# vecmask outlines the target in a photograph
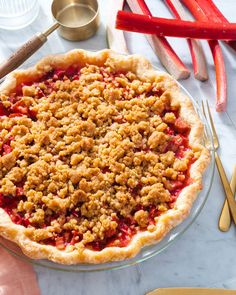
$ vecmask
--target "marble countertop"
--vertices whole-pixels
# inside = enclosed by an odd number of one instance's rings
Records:
[[[236,231],[233,225],[228,233],[221,233],[217,227],[217,223],[224,197],[222,186],[217,171],[216,171],[212,188],[206,205],[197,219],[184,235],[160,254],[138,265],[120,270],[90,273],[71,273],[55,271],[40,267],[35,267],[42,295],[83,294],[143,294],[148,291],[160,287],[188,286],[195,287],[222,287],[236,289]],[[222,45],[224,54],[228,77],[228,105],[227,112],[223,114],[214,113],[214,118],[220,141],[221,147],[219,152],[229,178],[236,162],[236,89],[235,85],[236,65],[236,53]],[[109,13],[109,7],[112,1],[100,0],[100,9],[102,21],[100,28],[95,37],[83,42],[70,42],[60,38],[56,32],[51,35],[48,41],[33,57],[38,59],[47,54],[66,51],[75,48],[80,48],[96,50],[107,47],[105,33],[106,20]],[[0,30],[0,62],[4,59],[31,36],[38,31],[44,30],[52,21],[50,14],[50,0],[40,0],[40,15],[33,24],[26,28],[18,31],[9,31]],[[209,67],[210,77],[209,81],[202,83],[191,78],[181,82],[194,97],[206,97],[214,109],[215,86],[214,67],[210,51],[205,41],[204,46]],[[143,36],[129,33],[126,36],[130,52],[144,54],[154,65],[161,66]],[[236,0],[214,0],[222,11],[230,20],[235,21]],[[191,60],[185,40],[172,39],[171,42],[178,53],[186,64],[191,68]],[[150,0],[146,2],[154,13],[164,16],[170,16],[162,1]]]

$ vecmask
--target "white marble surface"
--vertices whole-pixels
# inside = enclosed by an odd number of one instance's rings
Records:
[[[188,286],[236,288],[236,232],[234,227],[227,233],[220,232],[217,227],[217,222],[224,195],[217,171],[216,171],[212,189],[208,200],[199,217],[183,236],[172,245],[160,254],[138,265],[121,270],[92,273],[73,273],[59,272],[39,267],[35,267],[42,295],[83,294],[142,294],[157,287]],[[225,47],[223,48],[228,76],[228,108],[226,114],[214,114],[214,118],[219,135],[221,147],[220,152],[226,171],[229,177],[236,161],[236,89],[235,85],[236,77],[236,53]],[[102,20],[101,26],[96,36],[86,41],[74,43],[64,40],[54,33],[49,37],[48,42],[33,58],[39,58],[47,54],[66,51],[73,48],[100,49],[107,47],[105,35],[105,24],[112,1],[100,0]],[[31,26],[23,30],[11,32],[0,30],[0,62],[5,58],[33,34],[38,31],[45,29],[52,21],[50,15],[50,0],[40,0],[41,9],[39,17]],[[210,51],[205,41],[204,46],[210,71],[210,80],[205,83],[201,83],[191,78],[182,83],[194,97],[207,97],[213,108],[215,92],[214,68]],[[157,59],[143,37],[138,34],[126,34],[130,52],[143,54],[155,64],[159,65]],[[215,1],[228,18],[235,22],[236,0]],[[191,68],[191,61],[185,41],[177,40],[170,40],[174,47],[186,64]],[[170,16],[162,0],[148,0],[148,5],[157,15]]]

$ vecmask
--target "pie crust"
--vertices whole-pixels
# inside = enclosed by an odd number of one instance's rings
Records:
[[[193,151],[198,153],[198,157],[191,165],[189,171],[190,184],[186,185],[181,191],[173,206],[156,218],[151,230],[140,230],[135,233],[129,243],[125,247],[114,246],[106,247],[99,251],[83,247],[79,247],[72,250],[68,248],[61,250],[52,245],[43,244],[32,240],[29,235],[29,229],[13,222],[4,209],[0,208],[0,235],[9,240],[19,245],[24,254],[34,259],[48,259],[58,263],[67,264],[88,263],[95,264],[121,260],[131,258],[138,254],[142,247],[156,243],[164,238],[169,231],[183,221],[189,214],[194,201],[202,187],[202,180],[203,174],[209,163],[210,159],[209,151],[202,145],[204,128],[189,98],[180,91],[179,87],[173,78],[167,74],[153,69],[150,63],[144,57],[137,55],[130,55],[126,56],[118,54],[110,50],[104,50],[96,52],[91,52],[77,49],[64,54],[48,56],[44,58],[33,67],[25,70],[17,70],[11,73],[0,87],[0,93],[7,96],[15,89],[17,85],[29,79],[33,81],[38,79],[43,76],[53,68],[60,68],[64,69],[74,65],[81,68],[88,64],[102,66],[108,61],[115,71],[122,72],[132,72],[142,81],[152,82],[157,80],[161,81],[165,92],[167,90],[172,104],[179,104],[179,117],[190,126],[190,131],[188,135],[189,146]]]

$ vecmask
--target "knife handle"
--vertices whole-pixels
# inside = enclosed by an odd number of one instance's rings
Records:
[[[213,288],[158,288],[160,289],[156,289],[146,294],[147,295],[236,295],[236,290],[221,289]]]
[[[223,166],[219,156],[217,152],[215,150],[215,160],[221,180],[227,199],[229,207],[231,213],[232,219],[236,226],[236,202],[235,200],[229,183]]]
[[[230,227],[231,223],[231,217],[229,208],[227,199],[226,198],[220,215],[219,222],[219,224],[218,225],[220,230],[224,232],[228,231]],[[236,165],[235,165],[231,180],[230,185],[231,189],[233,194],[235,194],[236,188]]]

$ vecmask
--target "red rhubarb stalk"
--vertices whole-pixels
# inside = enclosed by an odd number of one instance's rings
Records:
[[[226,110],[227,98],[227,79],[226,74],[223,54],[220,46],[218,41],[216,40],[209,40],[208,43],[210,47],[213,57],[215,65],[216,79],[217,93],[216,106],[216,110],[220,112]],[[197,1],[189,0],[182,0],[182,1],[190,11],[197,20],[206,22],[210,20],[210,17],[206,15],[207,14],[203,11],[203,7],[198,4]]]
[[[192,59],[194,74],[195,78],[199,80],[204,81],[208,79],[208,74],[206,60],[203,50],[202,46],[199,40],[191,39],[187,39],[188,44],[190,51]],[[188,16],[183,7],[179,1],[180,0],[165,0],[166,3],[174,16],[179,19],[188,20]]]
[[[156,17],[152,17],[144,15],[137,14],[126,11],[118,11],[116,21],[116,28],[122,30],[141,33],[150,34],[156,34],[159,36],[165,36],[185,38],[205,39],[232,40],[236,39],[236,23],[232,23],[224,24],[207,22],[199,21],[196,22],[162,18]]]
[[[146,37],[149,43],[156,54],[159,58],[161,62],[168,72],[172,75],[177,79],[185,79],[189,77],[190,76],[190,72],[177,55],[168,42],[165,37],[161,37],[154,35],[146,35]],[[127,2],[130,8],[134,13],[138,13],[151,16],[151,13],[144,0],[127,0]]]
[[[125,38],[123,31],[117,30],[115,27],[115,22],[114,15],[116,15],[117,11],[123,9],[124,1],[125,0],[115,0],[110,7],[111,11],[110,12],[110,17],[108,18],[107,29],[107,37],[108,47],[111,49],[116,51],[120,53],[128,54],[128,51]]]
[[[202,10],[208,18],[210,17],[213,22],[228,22],[226,18],[220,12],[213,2],[206,0],[195,0],[201,8]],[[221,16],[218,15],[221,14]],[[214,6],[215,8],[212,7]]]
[[[216,79],[217,94],[216,109],[219,112],[226,111],[227,97],[227,79],[223,54],[219,43],[217,40],[210,40],[209,43],[213,57],[215,65]]]
[[[196,0],[196,1],[211,21],[218,23],[229,23],[229,22],[225,17],[214,3],[212,0]],[[226,44],[236,51],[236,41],[225,41]]]

